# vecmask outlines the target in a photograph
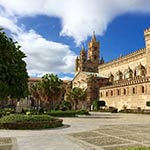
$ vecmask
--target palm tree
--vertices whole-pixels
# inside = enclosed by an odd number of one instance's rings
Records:
[[[48,103],[49,101],[50,108],[54,108],[54,104],[55,106],[61,98],[60,97],[62,93],[63,87],[63,81],[56,76],[58,75],[51,74],[47,74],[43,76],[41,82],[40,81],[41,86],[42,90],[41,88],[43,94],[42,94],[45,98]]]
[[[77,88],[79,87],[75,87],[69,91],[68,92],[66,95],[66,100],[70,101],[70,102],[73,106],[76,111],[78,107],[82,108],[81,107],[84,103],[86,99],[87,96],[86,91],[85,89]]]
[[[30,98],[32,102],[33,104],[34,102],[34,107],[38,108],[38,110],[41,106],[41,101],[42,97],[41,90],[40,82],[36,82],[38,83],[32,85],[30,89]]]

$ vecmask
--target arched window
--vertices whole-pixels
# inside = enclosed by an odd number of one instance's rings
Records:
[[[120,95],[120,91],[121,90],[117,89],[117,95]]]
[[[123,92],[124,95],[126,95],[126,89],[124,89]]]
[[[111,96],[113,96],[113,91],[111,89]]]
[[[103,95],[102,91],[100,94],[101,98]]]
[[[123,76],[122,72],[119,70],[116,74],[116,80],[122,80]]]
[[[106,98],[108,96],[108,92],[106,92]]]
[[[110,73],[109,78],[109,82],[113,82],[114,81],[114,77],[112,73]]]
[[[146,92],[145,91],[145,89],[143,85],[141,88],[142,93]]]
[[[128,69],[126,69],[124,73],[124,77],[125,79],[129,79],[133,77],[133,72],[129,66]]]
[[[136,74],[136,76],[145,76],[146,74],[146,70],[144,66],[140,63],[135,70]]]
[[[135,93],[135,87],[133,87],[132,92],[134,95]]]

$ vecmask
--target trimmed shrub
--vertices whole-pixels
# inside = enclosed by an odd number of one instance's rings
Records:
[[[80,110],[74,111],[76,110],[68,111],[62,111],[60,110],[56,111],[52,110],[54,111],[47,112],[48,115],[58,117],[75,117],[77,115],[89,115],[89,112],[86,110]]]
[[[28,115],[8,115],[10,116],[5,116],[0,119],[0,128],[3,129],[37,129],[50,128],[62,126],[62,121],[61,119],[57,119],[53,118],[48,115],[32,115],[34,116]]]
[[[76,113],[78,115],[90,115],[88,111],[86,110],[77,110]]]
[[[53,111],[47,112],[48,115],[58,117],[75,117],[76,114],[75,111],[61,111],[57,110],[59,111]]]

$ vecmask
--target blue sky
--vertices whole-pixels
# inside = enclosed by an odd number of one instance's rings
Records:
[[[125,55],[141,48],[145,47],[144,38],[144,30],[150,26],[150,0],[141,0],[109,0],[109,2],[104,0],[61,0],[61,4],[59,0],[18,0],[9,0],[9,2],[5,0],[0,0],[0,26],[4,28],[8,35],[13,37],[22,46],[22,50],[26,53],[27,57],[26,60],[28,72],[31,77],[39,77],[47,73],[54,73],[63,79],[71,79],[74,75],[74,59],[79,53],[83,42],[87,50],[87,44],[90,40],[94,30],[98,39],[100,42],[100,57],[102,56],[106,62],[119,57],[120,55]]]

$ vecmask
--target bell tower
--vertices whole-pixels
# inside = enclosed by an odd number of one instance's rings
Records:
[[[94,69],[95,67],[94,72],[98,72],[99,58],[100,50],[99,52],[100,47],[100,43],[96,40],[95,32],[93,32],[93,36],[91,40],[88,44],[88,62],[89,60],[92,64],[92,66]]]
[[[86,51],[83,45],[81,52],[80,50],[80,71],[86,71],[86,64],[87,58]]]
[[[146,54],[146,66],[147,72],[147,76],[150,76],[150,28],[146,29],[144,32],[145,40]]]

